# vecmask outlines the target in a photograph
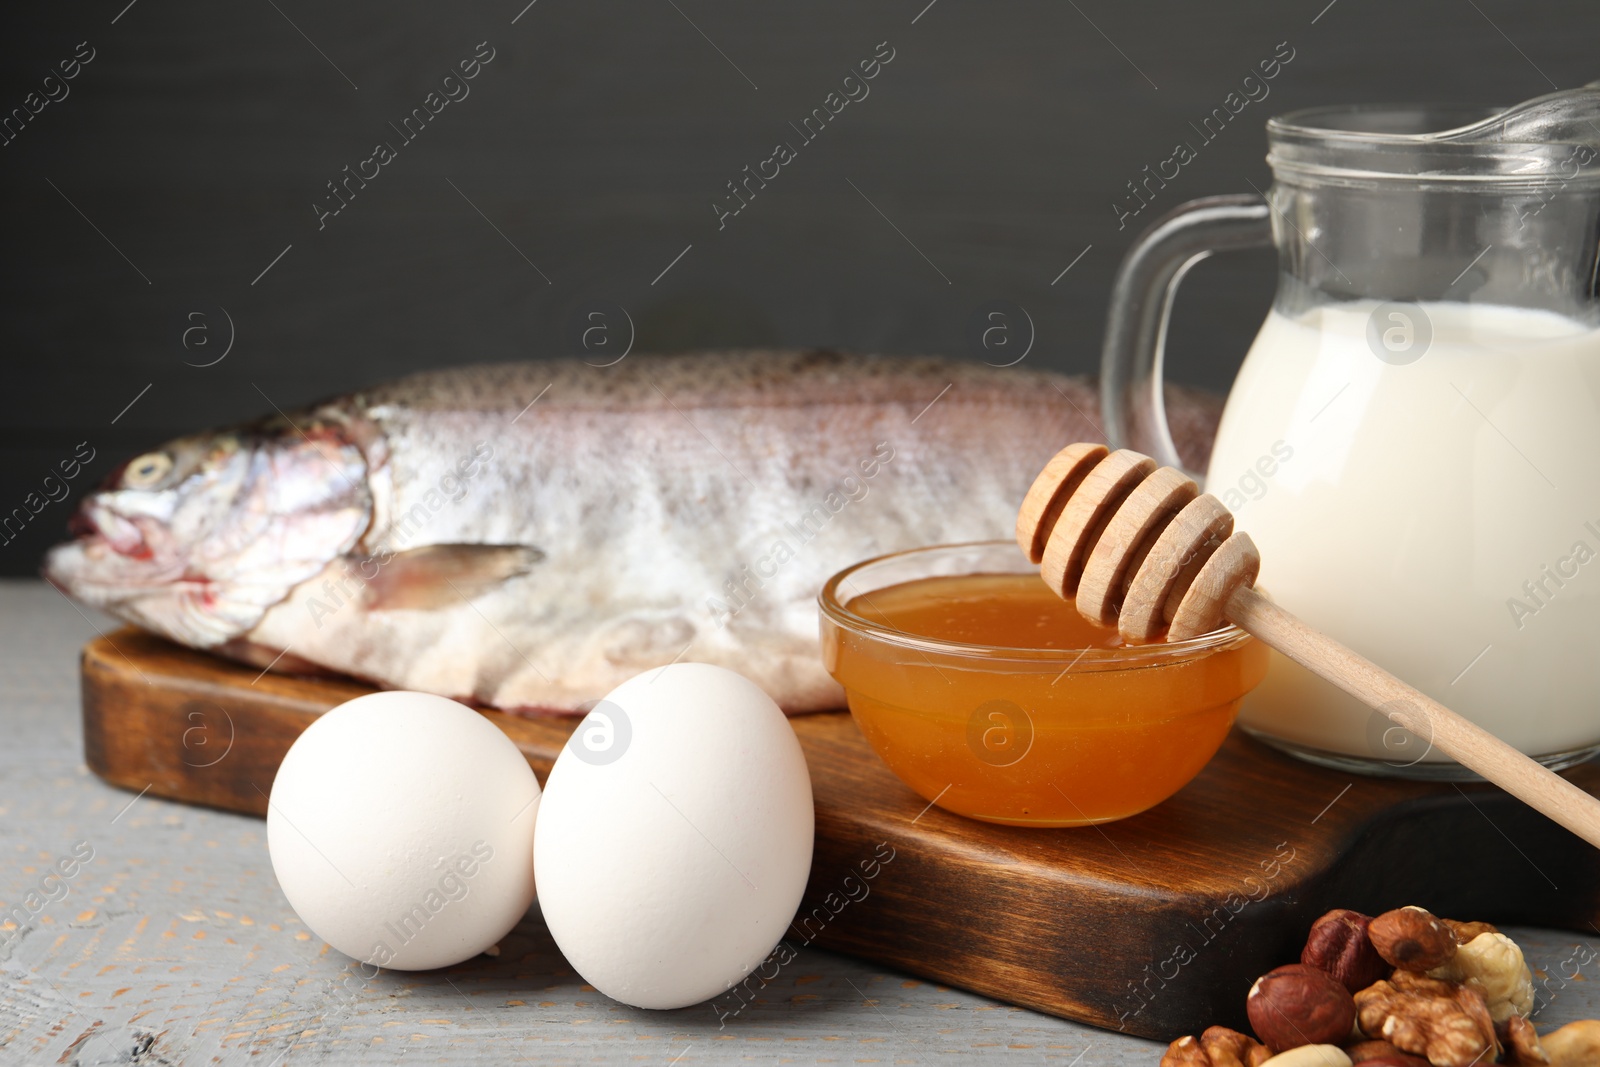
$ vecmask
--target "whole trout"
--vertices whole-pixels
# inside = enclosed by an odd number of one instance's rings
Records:
[[[924,358],[849,357],[830,352],[738,352],[631,358],[604,370],[574,360],[483,365],[428,372],[245,426],[186,437],[128,461],[82,504],[71,525],[77,538],[50,551],[46,578],[80,600],[182,643],[279,670],[339,672],[388,687],[423,690],[504,709],[582,711],[635,672],[681,659],[721,664],[751,677],[791,713],[841,706],[843,695],[819,662],[816,594],[828,575],[866,557],[924,545],[1011,537],[1017,507],[1037,471],[1066,442],[1102,439],[1094,387],[1081,378]],[[1209,396],[1172,390],[1167,407],[1187,465],[1203,470],[1220,404]]]

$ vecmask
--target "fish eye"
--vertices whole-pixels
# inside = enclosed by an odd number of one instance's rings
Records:
[[[134,489],[149,489],[156,485],[169,473],[173,466],[173,460],[164,452],[150,452],[137,457],[128,464],[122,479],[124,487]]]

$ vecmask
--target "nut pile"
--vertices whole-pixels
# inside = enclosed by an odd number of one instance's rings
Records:
[[[1372,918],[1347,909],[1329,912],[1314,923],[1299,963],[1280,967],[1261,977],[1249,992],[1246,1007],[1255,1038],[1220,1026],[1171,1042],[1159,1067],[1473,1067],[1490,1064],[1551,1067],[1600,1067],[1600,1020],[1576,1022],[1541,1037],[1528,1017],[1534,1002],[1532,978],[1519,946],[1491,925],[1444,920],[1419,907],[1405,907]]]

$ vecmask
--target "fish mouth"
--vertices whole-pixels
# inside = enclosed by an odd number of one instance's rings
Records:
[[[90,558],[101,555],[107,549],[124,558],[141,562],[150,562],[154,557],[155,551],[141,524],[122,516],[90,499],[84,502],[68,521],[68,532],[72,537],[71,544],[78,544]]]
[[[160,565],[155,547],[140,524],[118,514],[91,499],[85,501],[70,517],[66,526],[71,539],[50,548],[40,566],[40,576],[59,591],[101,608],[147,593],[173,579],[172,567]]]

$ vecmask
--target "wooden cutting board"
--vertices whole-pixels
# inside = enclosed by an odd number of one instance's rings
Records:
[[[887,772],[842,711],[792,719],[809,763],[816,803],[816,850],[810,885],[788,940],[796,950],[809,943],[871,959],[923,977],[1059,1016],[1164,1041],[1218,1022],[1244,1028],[1244,996],[1257,975],[1296,958],[1311,921],[1334,906],[1374,912],[1413,902],[1450,917],[1565,927],[1591,933],[1600,922],[1600,853],[1491,787],[1422,784],[1356,777],[1296,762],[1236,732],[1202,774],[1176,797],[1141,816],[1100,827],[1034,831],[978,823],[932,808]],[[296,736],[324,710],[369,690],[355,683],[264,674],[127,629],[86,645],[81,664],[86,762],[103,779],[129,790],[261,816],[277,766]],[[543,780],[577,720],[484,713],[516,743]],[[725,1011],[759,994],[759,977],[714,1002]],[[1567,772],[1583,789],[1600,794],[1600,764]]]

